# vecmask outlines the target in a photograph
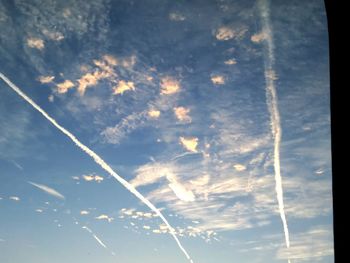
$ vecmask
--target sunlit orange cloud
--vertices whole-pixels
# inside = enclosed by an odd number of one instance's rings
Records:
[[[104,71],[99,71],[97,70],[92,73],[88,73],[84,75],[79,79],[78,80],[79,85],[78,87],[78,91],[80,95],[84,95],[87,87],[92,86],[94,86],[98,84],[99,80],[104,78],[108,78],[110,75],[108,72]]]
[[[40,76],[39,78],[38,76],[38,81],[43,84],[49,83],[53,81],[55,77],[53,76]]]
[[[266,39],[267,37],[267,36],[265,32],[262,32],[255,34],[251,36],[251,41],[255,43],[259,43]]]
[[[75,86],[73,82],[69,80],[65,80],[64,82],[57,84],[57,92],[61,94],[66,93],[67,91]]]
[[[235,37],[235,33],[231,28],[224,26],[219,28],[218,28],[216,32],[215,36],[218,40],[223,41],[229,40]]]
[[[165,77],[161,79],[161,94],[168,95],[173,94],[179,92],[180,88],[180,84],[179,81],[170,77]]]
[[[197,152],[198,138],[194,137],[184,138],[186,137],[180,137],[180,142],[183,146],[183,147],[192,152]]]
[[[42,39],[38,38],[31,37],[27,39],[27,45],[31,48],[35,48],[41,50],[44,48],[44,41]]]
[[[122,80],[120,81],[119,81],[117,86],[114,89],[114,90],[113,94],[118,95],[118,94],[122,94],[126,91],[131,90],[135,90],[134,83],[130,81],[126,81]]]
[[[148,116],[152,118],[156,118],[155,119],[159,117],[160,115],[160,111],[158,110],[149,110],[148,112]]]
[[[213,75],[211,78],[212,83],[216,85],[221,85],[225,84],[225,80],[224,76],[220,75]]]
[[[188,115],[190,111],[190,109],[183,107],[175,107],[174,109],[173,107],[174,113],[175,115],[178,120],[182,122],[190,122],[192,121],[190,116]]]

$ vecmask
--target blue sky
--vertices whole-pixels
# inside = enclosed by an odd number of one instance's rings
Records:
[[[199,1],[52,1],[19,1],[0,1],[0,40],[1,74],[11,81],[61,125],[102,158],[117,174],[160,210],[171,226],[186,252],[195,263],[232,262],[250,263],[285,262],[333,262],[333,249],[328,37],[325,9],[322,1]],[[25,100],[1,77],[0,94],[0,262],[97,262],[189,262],[162,219],[77,146]],[[276,192],[276,181],[280,172],[282,184],[284,209]],[[283,227],[281,215],[285,215],[288,231]],[[286,238],[291,243],[287,249]]]

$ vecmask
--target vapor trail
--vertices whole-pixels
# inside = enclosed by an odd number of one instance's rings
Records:
[[[92,230],[85,226],[82,227],[82,228],[87,230],[88,232],[92,234],[92,235],[99,244],[105,248],[107,248],[107,246],[93,233]]]
[[[60,193],[54,189],[49,187],[45,185],[35,183],[28,181],[28,183],[40,189],[48,194],[49,194],[56,197],[60,199],[65,199],[65,197]]]
[[[271,128],[274,140],[274,161],[275,181],[276,185],[275,186],[280,215],[283,225],[284,232],[285,236],[285,240],[287,248],[291,247],[290,246],[289,233],[288,226],[284,209],[283,192],[282,179],[280,169],[280,146],[282,131],[280,121],[280,117],[277,100],[277,95],[274,80],[276,79],[274,71],[274,49],[273,34],[270,21],[269,14],[269,9],[268,0],[259,0],[258,3],[260,11],[262,24],[262,29],[264,33],[265,37],[265,43],[267,51],[267,54],[265,58],[265,73],[266,89],[267,103],[271,118]],[[290,262],[289,258],[287,262]]]
[[[50,116],[45,111],[23,92],[3,74],[0,71],[0,77],[5,83],[34,108],[38,111],[59,130],[73,141],[77,146],[91,157],[98,165],[112,176],[118,181],[127,189],[158,215],[167,226],[171,234],[175,240],[178,246],[185,255],[188,260],[192,263],[193,262],[189,255],[180,242],[175,233],[174,229],[167,220],[157,208],[147,199],[130,184],[116,173],[102,158],[89,148],[78,140],[73,134],[60,125]]]

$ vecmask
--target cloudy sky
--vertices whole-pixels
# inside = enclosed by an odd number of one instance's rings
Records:
[[[332,220],[328,35],[325,8],[322,1],[240,0],[205,0],[187,1],[147,0],[141,1],[119,0],[66,0],[2,0],[0,4],[0,239],[0,261],[38,263],[74,262],[175,263],[184,262],[207,263],[225,263],[334,262]]]

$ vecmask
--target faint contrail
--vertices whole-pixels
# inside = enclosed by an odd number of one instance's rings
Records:
[[[56,197],[60,199],[65,199],[65,197],[60,193],[54,189],[49,187],[45,185],[35,183],[28,181],[28,183],[40,189],[48,194],[49,194]]]
[[[50,116],[38,105],[30,98],[23,92],[3,74],[0,71],[0,78],[11,88],[34,108],[38,111],[59,130],[73,141],[77,146],[91,157],[100,167],[106,171],[111,175],[146,205],[158,215],[167,226],[171,234],[175,240],[177,244],[181,250],[185,255],[190,262],[193,263],[193,262],[189,255],[180,242],[175,233],[174,228],[170,225],[166,219],[158,209],[147,199],[130,184],[116,173],[102,158],[89,148],[78,140],[75,136],[59,124]]]
[[[82,228],[87,230],[88,232],[92,234],[92,235],[99,244],[105,248],[107,248],[107,246],[100,240],[102,239],[100,239],[94,234],[92,230],[85,226],[82,227]]]
[[[265,59],[265,70],[266,92],[268,108],[270,113],[271,119],[271,126],[272,132],[274,139],[274,159],[275,181],[276,185],[275,186],[280,215],[283,225],[286,245],[288,249],[290,246],[289,233],[288,226],[285,214],[284,207],[283,194],[282,179],[280,169],[280,147],[281,137],[282,131],[280,121],[280,116],[278,108],[277,97],[274,81],[276,79],[275,74],[273,70],[274,66],[274,51],[273,34],[270,21],[269,14],[269,7],[268,0],[259,0],[258,5],[259,5],[262,23],[262,27],[263,33],[265,37],[265,43],[267,50],[267,56]],[[289,258],[287,262],[290,262]]]

